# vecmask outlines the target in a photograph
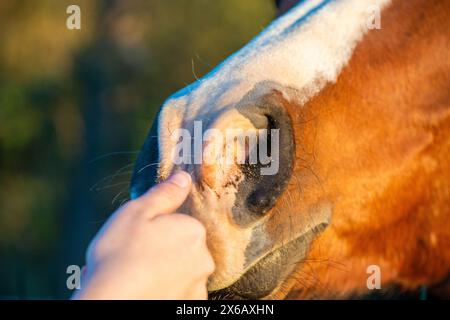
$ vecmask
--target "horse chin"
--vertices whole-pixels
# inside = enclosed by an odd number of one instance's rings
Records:
[[[328,223],[320,223],[289,242],[259,258],[256,262],[247,268],[239,279],[231,285],[225,288],[218,290],[209,292],[209,299],[250,299],[252,300],[265,298],[275,291],[279,286],[293,274],[297,266],[303,262],[311,243],[326,227]]]

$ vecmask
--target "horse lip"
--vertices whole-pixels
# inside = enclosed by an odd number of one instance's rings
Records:
[[[277,287],[293,272],[295,268],[306,256],[310,244],[318,234],[325,230],[329,222],[321,222],[287,243],[269,252],[262,256],[254,263],[246,269],[242,276],[229,286],[218,290],[209,292],[209,299],[259,299],[269,295]],[[275,277],[268,279],[263,276],[266,273]]]

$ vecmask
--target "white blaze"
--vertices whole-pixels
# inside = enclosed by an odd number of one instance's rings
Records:
[[[305,0],[276,20],[251,42],[220,65],[208,75],[175,94],[165,102],[159,119],[160,175],[164,177],[170,173],[173,165],[171,156],[177,140],[170,137],[178,129],[183,128],[194,132],[194,121],[202,121],[205,131],[220,113],[221,119],[217,126],[227,126],[233,123],[241,127],[248,122],[248,127],[253,126],[250,121],[233,108],[251,91],[251,100],[274,88],[278,88],[288,100],[292,100],[300,106],[321,90],[326,84],[335,82],[343,67],[347,65],[357,44],[368,30],[367,22],[373,13],[368,9],[378,6],[382,9],[391,0]],[[236,188],[232,186],[220,189],[223,181],[217,178],[217,186],[200,191],[193,187],[192,198],[195,216],[206,225],[214,252],[219,252],[221,256],[216,256],[216,270],[209,282],[209,290],[216,290],[232,284],[242,274],[246,260],[245,251],[251,240],[252,232],[251,228],[239,228],[229,222],[227,218],[235,201]],[[224,115],[235,112],[232,121],[225,122]],[[221,200],[217,201],[217,193],[221,194]],[[229,177],[228,173],[223,177]]]
[[[391,0],[307,0],[301,2],[287,13],[274,21],[259,35],[243,48],[226,60],[206,76],[178,92],[165,102],[159,121],[160,127],[160,148],[163,165],[160,169],[162,174],[169,172],[171,167],[168,151],[173,147],[169,133],[180,127],[181,123],[189,130],[194,120],[208,119],[207,115],[233,106],[258,83],[270,81],[299,90],[304,89],[301,96],[285,93],[287,99],[297,99],[296,103],[303,104],[322,89],[325,84],[335,82],[342,69],[349,61],[356,45],[368,30],[367,22],[371,14],[370,8],[377,6],[381,9]]]

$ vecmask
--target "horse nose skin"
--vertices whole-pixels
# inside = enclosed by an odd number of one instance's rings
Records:
[[[289,114],[282,107],[271,101],[264,100],[237,106],[218,117],[210,128],[219,130],[227,136],[226,141],[214,139],[206,143],[207,148],[213,142],[217,145],[225,144],[225,148],[232,150],[233,160],[240,157],[235,154],[244,155],[245,160],[238,163],[219,164],[214,161],[218,157],[207,152],[203,155],[206,163],[201,165],[199,175],[200,179],[213,189],[217,190],[225,183],[234,183],[236,187],[236,197],[232,211],[233,218],[238,225],[245,227],[263,217],[273,206],[288,184],[294,164],[295,150],[292,125]],[[229,139],[229,131],[237,128],[241,130],[240,142],[239,146],[234,145],[234,139]],[[240,148],[245,150],[240,152],[235,151]],[[254,134],[253,138],[246,134]],[[239,175],[240,179],[232,179]],[[251,144],[256,141],[256,145]]]
[[[261,170],[268,165],[260,162],[256,165],[246,164],[242,165],[242,169],[244,173],[245,177],[239,186],[235,203],[233,210],[233,215],[236,221],[243,226],[251,223],[265,215],[275,204],[278,198],[283,192],[290,179],[294,165],[295,148],[291,118],[284,108],[278,105],[273,101],[266,99],[262,99],[253,104],[247,104],[238,107],[238,111],[251,121],[255,126],[260,127],[265,125],[267,130],[267,140],[259,140],[258,150],[267,149],[271,159],[278,159],[277,170]],[[260,144],[268,144],[264,146]],[[279,141],[272,141],[276,139]]]

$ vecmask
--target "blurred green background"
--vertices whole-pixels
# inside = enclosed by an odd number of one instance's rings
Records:
[[[128,199],[128,186],[133,162],[159,107],[167,96],[203,75],[261,31],[275,15],[274,0],[39,0],[0,0],[0,286],[0,298],[68,298],[71,293],[66,287],[66,267],[72,264],[83,265],[85,249],[90,239],[112,211]],[[66,7],[75,3],[81,7],[81,30],[67,30],[66,25]]]

